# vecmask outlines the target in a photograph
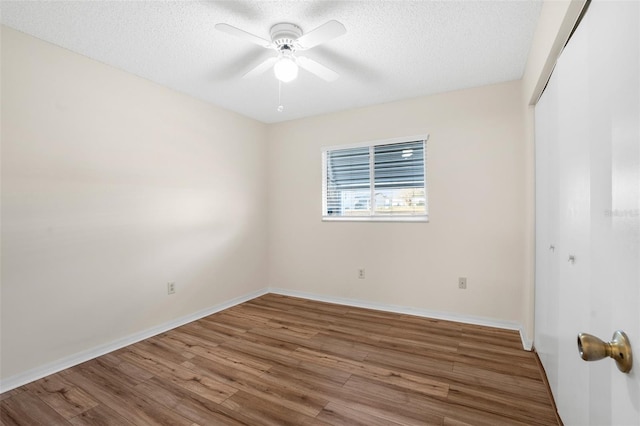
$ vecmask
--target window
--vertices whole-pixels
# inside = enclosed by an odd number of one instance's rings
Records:
[[[347,147],[339,147],[323,149],[323,220],[370,220],[427,221],[426,166],[426,137],[415,138],[377,142]]]

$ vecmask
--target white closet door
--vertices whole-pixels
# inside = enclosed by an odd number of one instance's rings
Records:
[[[550,82],[536,108],[536,295],[535,346],[545,367],[561,417],[566,425],[640,425],[640,2],[604,2],[594,1],[559,60]],[[587,332],[608,340],[616,328],[626,331],[632,343],[636,361],[631,374],[620,373],[611,359],[588,363],[580,359],[576,345],[576,333]]]

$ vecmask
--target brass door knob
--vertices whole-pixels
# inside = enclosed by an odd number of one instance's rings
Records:
[[[609,357],[613,358],[616,362],[618,369],[624,373],[631,371],[633,360],[631,346],[627,336],[623,331],[619,330],[614,333],[611,343],[604,342],[597,337],[586,333],[582,333],[578,334],[577,341],[579,353],[583,360],[588,361],[594,361]]]

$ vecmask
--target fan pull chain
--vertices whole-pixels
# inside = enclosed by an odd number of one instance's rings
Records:
[[[281,101],[281,90],[282,82],[278,80],[278,104],[277,111],[281,113],[282,111],[283,113],[284,108]]]

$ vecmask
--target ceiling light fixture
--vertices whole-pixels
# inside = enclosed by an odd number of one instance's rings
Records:
[[[216,30],[230,34],[265,48],[274,50],[278,52],[277,56],[271,56],[243,75],[243,78],[258,76],[273,67],[275,76],[279,82],[287,83],[297,78],[299,67],[328,82],[334,81],[339,77],[337,73],[308,57],[296,54],[299,52],[310,49],[342,35],[346,33],[344,25],[337,21],[331,20],[307,33],[303,33],[300,27],[291,23],[283,22],[273,25],[270,30],[270,40],[261,37],[225,23],[219,23],[215,25]]]
[[[274,65],[274,73],[277,79],[282,82],[286,83],[291,81],[297,78],[298,72],[298,66],[290,55],[282,55]]]

